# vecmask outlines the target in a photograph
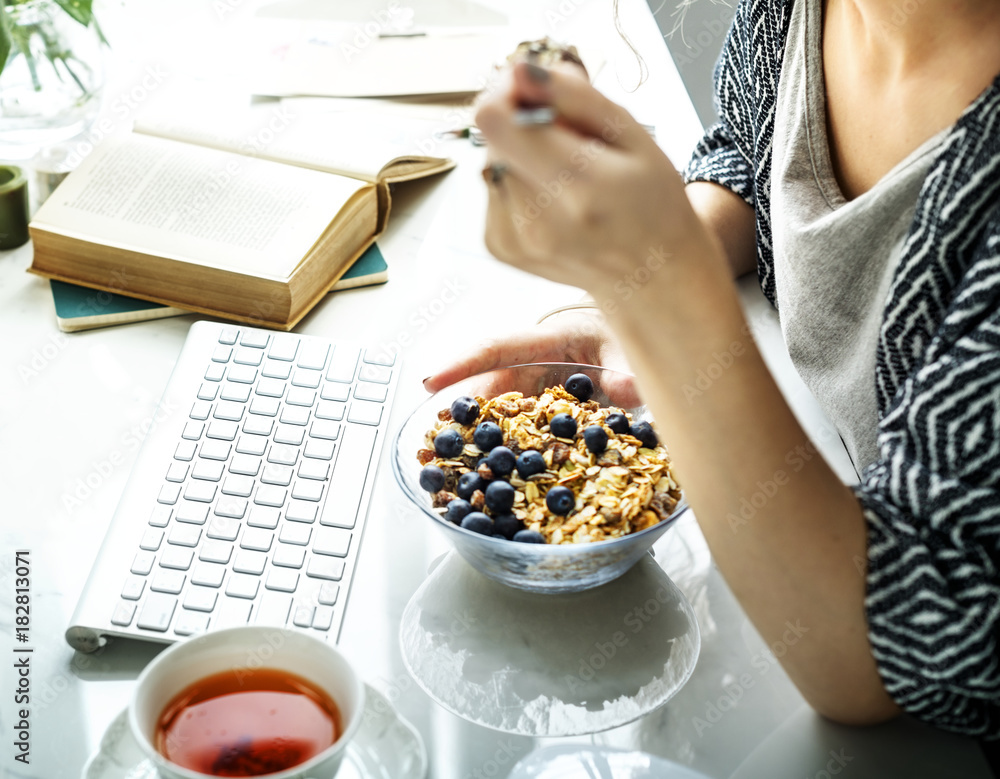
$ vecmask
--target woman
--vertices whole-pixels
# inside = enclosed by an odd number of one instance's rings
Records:
[[[424,382],[431,392],[470,373],[516,362],[552,359],[614,364],[623,355],[668,442],[683,484],[720,570],[766,641],[778,641],[787,621],[800,619],[811,633],[781,660],[803,695],[820,713],[844,723],[877,723],[905,710],[941,727],[983,737],[1000,737],[1000,652],[997,647],[1000,546],[1000,33],[1000,4],[987,0],[921,0],[904,7],[878,0],[744,0],[715,73],[721,121],[706,133],[682,179],[639,125],[589,86],[572,67],[542,68],[522,61],[476,117],[490,144],[487,244],[496,257],[554,280],[586,288],[595,302],[594,312],[560,312],[536,332],[498,340]],[[846,488],[808,442],[749,338],[732,279],[756,266],[764,293],[777,306],[793,362],[840,431],[860,475],[860,485]],[[735,523],[741,501],[779,473],[783,482],[766,506],[745,524]],[[551,127],[523,127],[512,119],[520,106],[552,105],[560,119]],[[697,372],[726,351],[736,358],[707,391],[690,393]],[[623,304],[615,285],[645,266],[650,278]],[[563,173],[563,193],[545,199]]]

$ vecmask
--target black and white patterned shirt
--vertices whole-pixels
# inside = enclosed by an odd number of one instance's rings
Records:
[[[979,737],[1000,738],[1000,387],[1000,75],[966,110],[941,142],[919,194],[915,212],[890,289],[880,329],[874,382],[878,400],[878,460],[863,470],[856,492],[867,519],[868,543],[866,611],[871,648],[887,691],[904,710],[937,726]],[[713,181],[738,193],[756,212],[759,281],[764,294],[776,305],[771,238],[770,191],[775,104],[792,0],[742,0],[716,70],[716,99],[721,121],[707,131],[685,173],[686,181]]]

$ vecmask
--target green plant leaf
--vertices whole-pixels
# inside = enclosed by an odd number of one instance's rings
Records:
[[[0,72],[1,74],[6,63],[11,50],[12,42],[9,26],[9,20],[7,14],[5,3],[0,0]]]
[[[92,0],[54,0],[67,14],[83,25],[88,26],[93,19]]]

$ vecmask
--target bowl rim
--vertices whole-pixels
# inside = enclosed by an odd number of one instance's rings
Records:
[[[553,367],[589,369],[628,376],[635,376],[627,371],[584,363],[558,362],[541,362],[537,363],[522,363],[498,367],[467,376],[430,395],[413,408],[400,424],[392,437],[392,469],[397,482],[406,496],[423,514],[448,531],[457,532],[464,537],[481,542],[495,545],[500,549],[509,549],[512,541],[488,536],[468,530],[452,523],[426,505],[418,498],[418,494],[402,471],[400,443],[404,432],[417,415],[437,397],[455,385],[501,371],[523,368]],[[552,554],[571,555],[581,551],[594,549],[609,550],[617,546],[631,545],[648,535],[659,535],[671,526],[690,508],[682,487],[681,498],[670,515],[643,530],[614,538],[585,543],[551,544],[520,543],[517,548],[525,554]],[[426,491],[420,490],[419,495],[427,495]]]

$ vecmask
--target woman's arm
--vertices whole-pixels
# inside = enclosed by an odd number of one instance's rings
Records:
[[[808,701],[821,712],[843,722],[864,723],[885,720],[899,711],[882,687],[868,643],[864,604],[865,582],[855,562],[866,557],[866,529],[859,504],[810,444],[772,380],[748,333],[732,280],[733,271],[748,267],[748,205],[741,210],[723,193],[688,198],[671,165],[629,116],[577,77],[557,71],[540,75],[521,65],[515,70],[513,87],[498,93],[481,108],[477,120],[490,142],[492,156],[506,166],[507,175],[491,188],[487,243],[499,258],[555,280],[584,286],[606,312],[671,451],[688,496],[721,571],[768,644],[784,641],[789,648],[781,662]],[[534,218],[526,209],[562,170],[571,170],[573,154],[594,151],[592,163]],[[510,115],[520,100],[553,105],[562,118],[560,126],[525,130],[514,125]],[[635,288],[627,306],[615,295],[615,283],[646,265],[650,281]],[[706,390],[695,381],[715,363],[717,377]],[[714,237],[717,228],[728,223],[737,237],[725,242]],[[705,208],[709,227],[699,217]]]
[[[707,230],[719,240],[733,274],[737,278],[756,269],[757,256],[756,251],[754,211],[741,197],[725,187],[709,182],[696,181],[686,184],[685,191],[693,209]]]

